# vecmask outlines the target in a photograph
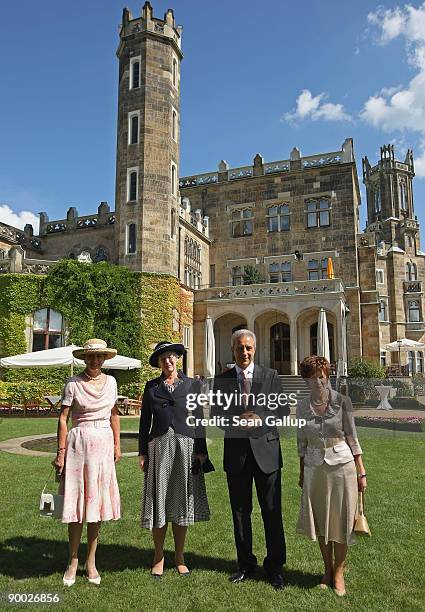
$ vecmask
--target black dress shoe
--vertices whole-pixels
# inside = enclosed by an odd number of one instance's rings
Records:
[[[275,574],[269,574],[268,578],[271,585],[277,590],[283,589],[285,585],[285,582],[283,577],[282,574],[278,573],[273,573]]]
[[[233,583],[238,583],[243,581],[249,578],[254,574],[255,569],[253,566],[252,568],[240,569],[230,576],[229,580]]]

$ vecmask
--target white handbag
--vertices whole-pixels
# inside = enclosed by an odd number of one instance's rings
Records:
[[[54,468],[50,473],[41,493],[39,511],[40,516],[61,519],[63,510],[64,496],[59,494],[46,493],[46,489],[52,473]]]

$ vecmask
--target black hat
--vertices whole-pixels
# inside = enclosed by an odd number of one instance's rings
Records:
[[[149,363],[152,367],[159,368],[159,356],[164,353],[169,352],[173,352],[180,356],[185,352],[185,348],[183,344],[177,343],[173,343],[162,341],[156,345],[154,350],[149,359]]]

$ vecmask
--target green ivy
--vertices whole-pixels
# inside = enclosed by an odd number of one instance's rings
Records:
[[[25,318],[40,308],[49,306],[63,315],[69,332],[68,343],[82,344],[89,337],[101,337],[120,354],[140,359],[143,367],[139,370],[114,372],[121,393],[133,397],[139,396],[146,381],[158,374],[158,370],[151,368],[147,361],[154,345],[161,340],[181,341],[181,330],[173,330],[173,309],[187,323],[189,308],[188,296],[181,290],[177,279],[167,275],[133,272],[122,266],[116,266],[103,262],[90,265],[73,260],[65,259],[58,262],[49,272],[47,276],[15,274],[0,275],[0,355],[5,356],[26,352]],[[36,369],[2,369],[1,378],[11,384],[37,383],[33,393],[59,394],[63,383],[70,374],[69,368],[42,368]],[[22,396],[22,388],[12,387],[8,390],[17,402]],[[30,387],[24,391],[26,396],[31,391]]]

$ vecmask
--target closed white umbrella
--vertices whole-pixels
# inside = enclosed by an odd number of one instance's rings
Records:
[[[205,338],[204,369],[204,373],[206,378],[213,378],[215,374],[215,341],[214,336],[213,323],[211,317],[207,316],[205,324]]]
[[[324,357],[330,362],[329,338],[328,333],[327,322],[325,310],[322,308],[319,313],[318,321],[317,340],[317,355]]]

